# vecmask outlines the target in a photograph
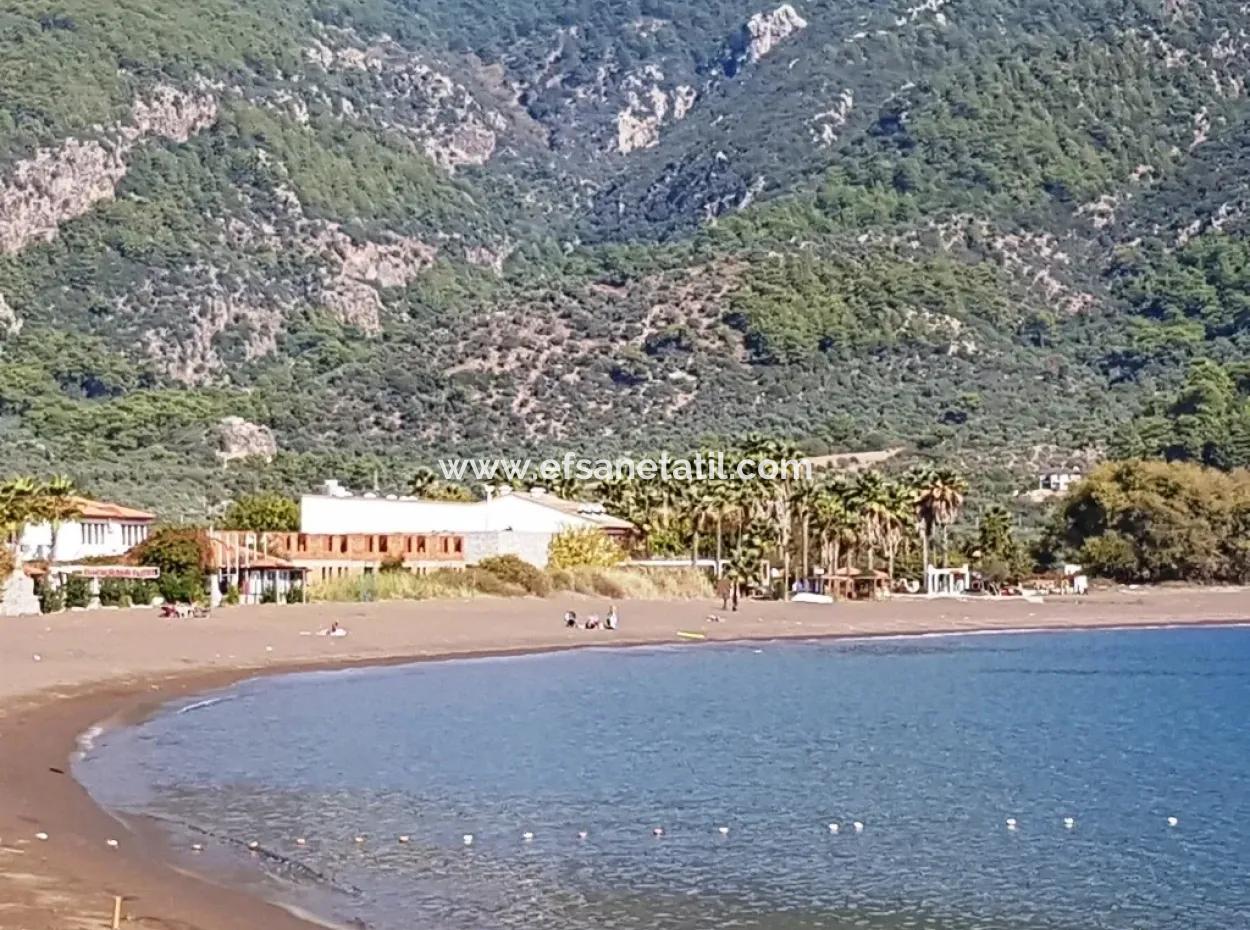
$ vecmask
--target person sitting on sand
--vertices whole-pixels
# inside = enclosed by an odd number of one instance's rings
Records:
[[[564,616],[565,626],[568,628],[576,628],[578,625],[577,616],[574,611],[569,610],[565,612]]]
[[[584,625],[584,629],[590,630],[599,628],[600,622],[597,614],[591,614],[587,619]]]
[[[348,635],[348,631],[340,626],[338,622],[334,620],[330,628],[320,631],[318,635],[334,637],[344,637]]]
[[[611,605],[604,621],[604,628],[608,630],[616,630],[618,627],[618,616],[615,605]]]

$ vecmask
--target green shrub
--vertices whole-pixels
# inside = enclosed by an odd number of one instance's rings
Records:
[[[144,579],[130,581],[128,588],[129,594],[132,604],[142,606],[147,606],[160,595],[159,587],[154,580]]]
[[[89,579],[79,575],[72,575],[67,578],[63,587],[63,594],[65,606],[71,608],[84,608],[89,605],[91,598],[91,583]]]
[[[525,595],[528,591],[522,585],[504,580],[490,571],[477,567],[470,567],[462,570],[442,569],[432,574],[437,578],[452,575],[458,576],[462,583],[481,594],[504,597]]]
[[[505,582],[518,585],[530,593],[542,597],[548,596],[552,590],[552,582],[544,571],[512,554],[485,558],[479,562],[477,567],[491,573]]]
[[[407,570],[404,560],[402,555],[396,554],[382,559],[379,568],[380,573],[389,573],[402,572]]]
[[[203,573],[197,569],[189,569],[181,571],[163,572],[156,584],[160,594],[167,603],[192,603],[202,601],[205,595],[205,585]]]
[[[223,603],[230,606],[234,606],[240,603],[240,592],[238,587],[235,583],[230,583],[223,597]]]
[[[270,604],[277,603],[278,599],[277,589],[271,585],[267,585],[263,590],[260,599],[260,604]]]
[[[59,589],[54,589],[45,583],[41,583],[37,588],[37,595],[42,613],[57,613],[65,608],[63,592]]]
[[[549,564],[552,568],[607,567],[618,565],[624,558],[624,552],[618,544],[603,533],[594,529],[568,530],[555,535],[549,543]]]
[[[127,580],[110,578],[101,580],[99,594],[101,605],[106,606],[126,607],[131,605],[132,599],[130,584]]]
[[[302,603],[304,598],[303,588],[299,583],[294,583],[287,591],[285,597],[285,603],[289,604]]]

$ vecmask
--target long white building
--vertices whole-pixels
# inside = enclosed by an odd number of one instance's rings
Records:
[[[154,514],[114,503],[79,499],[80,512],[77,517],[60,525],[55,532],[49,523],[31,524],[26,527],[19,541],[20,555],[23,561],[44,561],[70,563],[89,558],[119,556],[146,539],[156,518]]]
[[[553,536],[563,531],[593,529],[624,542],[637,530],[632,523],[609,514],[601,504],[565,500],[535,488],[528,493],[504,490],[483,501],[465,502],[433,501],[410,497],[349,494],[334,482],[327,482],[326,494],[304,495],[300,501],[300,528],[302,533],[337,534],[421,534],[446,533],[462,535],[465,542],[465,563],[471,565],[491,555],[513,554],[535,565],[546,566],[548,547]]]

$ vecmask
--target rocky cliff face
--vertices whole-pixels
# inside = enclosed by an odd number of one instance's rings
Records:
[[[14,253],[34,242],[51,240],[62,224],[89,211],[95,204],[113,197],[118,182],[126,175],[126,158],[133,148],[149,139],[158,138],[184,143],[191,135],[211,125],[217,114],[217,103],[210,94],[182,92],[166,85],[157,85],[149,97],[135,100],[130,121],[102,131],[100,139],[68,139],[56,149],[41,149],[0,177],[0,253]]]

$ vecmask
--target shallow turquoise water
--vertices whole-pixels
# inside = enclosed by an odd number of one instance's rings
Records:
[[[208,845],[290,882],[287,892],[329,914],[388,930],[513,927],[690,930],[697,928],[1133,928],[1139,930],[1233,930],[1250,925],[1250,630],[1209,628],[608,650],[273,678],[244,684],[189,709],[173,708],[137,728],[107,734],[77,770],[106,805],[152,813],[209,833]],[[239,846],[253,839],[282,858],[249,857]]]

